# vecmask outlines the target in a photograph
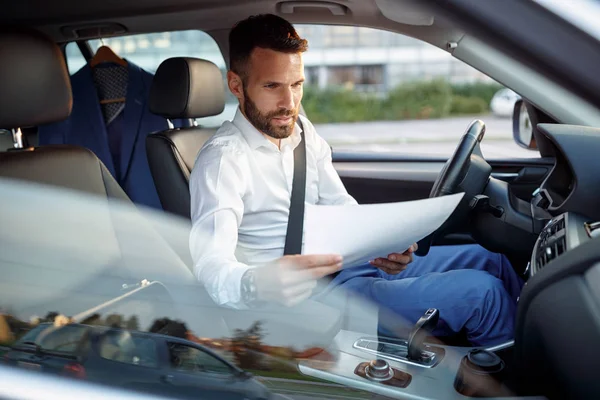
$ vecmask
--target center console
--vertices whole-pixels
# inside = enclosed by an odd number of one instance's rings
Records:
[[[433,343],[424,343],[425,335],[437,322],[437,310],[431,308],[421,318],[407,339],[401,340],[383,338],[342,330],[328,349],[328,353],[336,355],[335,360],[308,360],[300,363],[299,368],[303,374],[392,398],[413,399],[517,398],[511,381],[514,377],[512,365],[514,342],[508,342],[498,346],[486,348],[456,347]],[[535,243],[527,271],[529,279],[545,268],[553,268],[552,261],[569,251],[600,235],[600,223],[594,223],[575,213],[565,213],[548,220]]]
[[[414,362],[407,358],[406,342],[390,342],[348,331],[340,331],[327,353],[336,355],[335,360],[309,360],[301,362],[299,366],[300,372],[306,375],[387,397],[401,399],[464,399],[476,394],[481,384],[484,393],[488,393],[492,390],[504,397],[512,395],[498,380],[505,368],[504,361],[496,354],[512,347],[513,343],[509,342],[489,349],[480,349],[427,344],[424,348],[431,359],[421,363]]]

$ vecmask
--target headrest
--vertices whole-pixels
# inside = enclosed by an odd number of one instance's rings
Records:
[[[175,57],[166,60],[161,63],[154,76],[149,99],[149,107],[151,112],[169,119],[188,118],[199,118],[217,115],[223,112],[225,103],[225,91],[221,72],[215,64],[205,60],[194,58]]]
[[[64,120],[70,115],[72,104],[72,97],[70,79],[63,55],[58,46],[49,38],[36,31],[21,29],[10,29],[2,28],[0,32],[0,85],[1,89],[0,102],[0,127],[7,129],[40,125]]]

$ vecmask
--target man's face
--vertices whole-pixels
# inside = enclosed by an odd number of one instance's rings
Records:
[[[249,64],[246,68],[246,74],[243,83],[241,96],[234,92],[240,101],[240,105],[247,119],[261,132],[275,139],[287,138],[292,134],[298,115],[303,92],[304,71],[301,53],[285,53],[263,48],[255,48],[251,55]]]

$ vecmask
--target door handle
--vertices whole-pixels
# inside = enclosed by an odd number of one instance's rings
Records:
[[[548,172],[548,167],[525,167],[517,172],[492,172],[492,177],[506,182],[513,183],[521,183],[523,184],[540,182],[544,178]]]
[[[172,383],[174,379],[174,376],[169,374],[165,375],[162,375],[161,377],[161,381],[163,381],[165,383]]]
[[[539,183],[546,176],[549,171],[549,167],[525,167],[519,171],[518,176],[514,180],[514,182],[523,183]]]

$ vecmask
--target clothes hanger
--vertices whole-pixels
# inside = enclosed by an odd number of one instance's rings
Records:
[[[120,57],[109,47],[105,45],[102,40],[102,46],[97,50],[95,54],[90,61],[89,64],[92,68],[104,63],[113,63],[125,67],[128,65],[126,60]],[[126,98],[122,97],[120,98],[110,99],[106,99],[100,100],[100,104],[106,104],[126,102]]]
[[[109,47],[103,44],[96,52],[90,61],[90,65],[92,68],[97,66],[103,63],[114,63],[121,66],[127,66],[127,61],[120,57]]]

